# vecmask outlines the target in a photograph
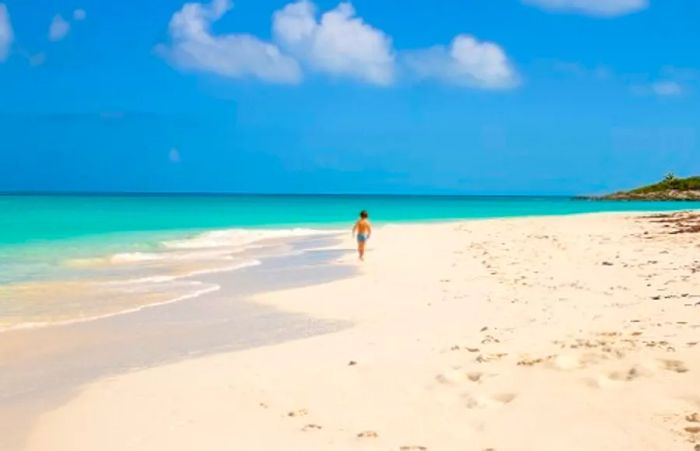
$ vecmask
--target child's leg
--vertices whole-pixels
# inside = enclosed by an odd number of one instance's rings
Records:
[[[364,241],[360,241],[358,244],[358,249],[359,257],[360,259],[364,259],[365,247],[365,243]]]

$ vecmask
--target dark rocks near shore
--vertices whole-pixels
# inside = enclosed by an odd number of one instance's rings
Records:
[[[636,200],[659,201],[700,201],[700,190],[664,190],[662,191],[646,192],[642,193],[630,192],[624,192],[616,193],[600,197],[599,199],[606,200]]]
[[[700,201],[700,190],[665,190],[661,191],[639,193],[633,192],[621,192],[599,196],[576,196],[576,199],[585,200],[607,200],[630,201]]]

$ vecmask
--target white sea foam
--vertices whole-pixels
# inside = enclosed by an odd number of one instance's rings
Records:
[[[154,284],[171,282],[179,277],[177,276],[169,276],[159,275],[157,276],[142,277],[123,280],[118,280],[107,282],[108,285],[117,285],[140,284]]]
[[[302,228],[293,228],[291,229],[230,229],[205,232],[189,238],[184,239],[167,241],[162,243],[166,248],[173,249],[201,249],[227,247],[236,247],[249,245],[256,242],[268,239],[289,238],[312,236],[317,235],[331,235],[339,232],[335,230],[325,230]]]
[[[258,260],[250,260],[231,265],[209,268],[198,269],[177,275],[160,275],[112,281],[107,283],[110,285],[155,284],[166,283],[198,275],[199,275],[233,271],[249,267],[257,266],[262,263]]]
[[[161,273],[129,279],[101,281],[105,284],[128,293],[133,291],[139,293],[168,288],[168,286],[186,282],[180,280],[200,275],[238,270],[262,264],[259,260],[249,260],[241,261],[235,254],[240,251],[264,247],[263,240],[338,235],[338,230],[323,230],[307,228],[292,228],[290,229],[234,229],[209,231],[186,238],[161,242],[161,251],[141,252],[124,252],[102,257],[72,259],[65,262],[68,266],[87,267],[102,267],[113,265],[138,270],[140,264],[147,264],[150,270],[159,269]],[[159,302],[149,303],[112,312],[52,321],[32,321],[0,327],[0,332],[70,324],[91,321],[140,311],[144,309],[194,298],[219,289],[218,285],[204,283],[194,280],[188,280],[192,292]],[[153,267],[150,262],[157,263],[157,267]],[[186,266],[186,270],[182,272],[182,266]],[[174,274],[167,274],[171,270]]]
[[[140,262],[160,260],[166,257],[161,254],[154,253],[134,252],[130,252],[128,253],[119,253],[115,254],[110,257],[110,262],[115,263],[135,263]]]

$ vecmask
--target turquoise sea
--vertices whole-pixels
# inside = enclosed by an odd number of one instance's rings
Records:
[[[305,225],[332,226],[353,221],[359,209],[369,209],[375,222],[421,221],[542,215],[551,215],[613,211],[655,211],[700,208],[700,203],[676,202],[644,202],[590,201],[564,197],[357,196],[343,195],[182,195],[74,196],[70,195],[34,196],[0,196],[0,247],[110,235],[112,239],[119,239],[115,234],[186,231],[238,227],[283,227]],[[131,238],[124,234],[126,242]]]
[[[30,324],[70,319],[68,304],[86,318],[123,310],[146,303],[156,303],[212,289],[182,280],[194,272],[225,270],[257,263],[239,257],[249,244],[262,239],[304,235],[342,228],[349,228],[361,209],[367,209],[374,223],[468,219],[623,211],[662,211],[700,208],[700,203],[592,201],[563,197],[487,197],[303,195],[0,195],[0,330],[18,324]],[[100,299],[99,308],[93,300]]]
[[[88,256],[110,252],[151,249],[163,240],[207,230],[236,228],[347,227],[354,221],[359,210],[368,209],[375,223],[551,215],[614,211],[655,211],[700,208],[700,203],[676,202],[642,202],[590,201],[564,197],[495,197],[296,195],[131,195],[123,196],[24,195],[20,196],[0,196],[0,262],[11,263],[13,259]]]

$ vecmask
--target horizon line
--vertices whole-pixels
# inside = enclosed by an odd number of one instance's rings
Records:
[[[0,196],[54,196],[58,197],[81,196],[107,197],[114,196],[135,197],[144,196],[160,197],[175,196],[213,196],[224,197],[229,196],[278,197],[310,197],[314,196],[321,197],[350,197],[354,196],[377,197],[487,197],[554,198],[585,198],[587,195],[567,194],[465,194],[429,193],[385,193],[377,192],[369,193],[335,192],[318,193],[310,192],[289,192],[285,193],[269,192],[226,192],[214,191],[210,192],[168,191],[28,191],[24,190],[18,191],[0,191]]]

